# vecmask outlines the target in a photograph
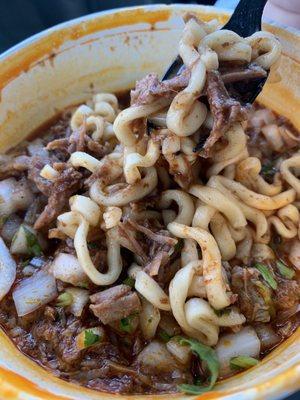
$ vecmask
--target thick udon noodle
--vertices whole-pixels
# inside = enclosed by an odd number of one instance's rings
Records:
[[[186,67],[192,70],[188,86],[176,95],[170,105],[166,99],[157,100],[150,105],[132,106],[119,112],[117,98],[112,94],[97,94],[91,107],[81,105],[72,116],[71,129],[77,129],[85,119],[93,138],[99,141],[117,139],[118,143],[113,152],[100,161],[86,153],[74,152],[69,161],[75,168],[82,167],[94,172],[105,162],[110,168],[110,174],[114,180],[113,185],[105,184],[99,179],[91,187],[89,197],[79,196],[70,199],[70,211],[58,217],[58,229],[73,239],[80,264],[93,283],[100,286],[113,284],[122,272],[121,243],[113,231],[122,217],[122,208],[149,195],[157,187],[159,174],[155,165],[161,153],[172,161],[174,155],[180,151],[178,173],[184,174],[185,161],[194,164],[196,156],[192,149],[196,146],[195,134],[202,124],[209,124],[210,116],[206,106],[198,99],[204,87],[206,71],[218,69],[219,61],[253,61],[267,69],[278,59],[281,50],[278,41],[268,32],[258,32],[245,40],[232,31],[216,31],[215,23],[199,24],[192,17],[186,24],[179,46],[179,53]],[[227,146],[212,155],[213,163],[207,173],[209,179],[206,186],[196,180],[187,191],[170,189],[162,192],[159,204],[165,214],[172,201],[178,206],[178,214],[167,219],[167,228],[174,237],[185,239],[185,246],[192,246],[193,252],[188,252],[188,260],[182,255],[181,267],[170,284],[168,295],[162,290],[155,280],[136,266],[135,289],[144,298],[143,319],[147,319],[147,312],[154,312],[148,305],[147,301],[154,307],[157,316],[160,310],[171,311],[185,334],[214,346],[218,340],[219,327],[241,325],[246,319],[234,306],[227,317],[217,317],[213,310],[229,307],[231,294],[222,272],[222,260],[228,261],[236,256],[237,245],[241,248],[249,233],[255,243],[267,245],[270,240],[270,225],[274,226],[279,235],[290,238],[296,236],[299,219],[299,211],[293,203],[300,192],[300,182],[290,171],[289,167],[300,166],[300,161],[295,156],[283,162],[281,168],[281,176],[277,178],[276,190],[260,176],[260,159],[248,156],[246,137],[242,123],[236,123],[226,132]],[[112,225],[106,232],[108,271],[104,274],[97,271],[90,258],[87,246],[87,237],[89,226],[98,224],[103,214],[109,214],[115,211],[119,212]],[[136,120],[148,117],[164,108],[168,106],[162,148],[150,138],[146,141],[137,137],[132,128],[132,123]],[[152,326],[144,325],[143,329],[146,337],[154,336],[155,332]],[[124,176],[126,183],[121,189],[117,188],[117,179]],[[289,189],[282,191],[282,179],[289,183]],[[252,175],[248,173],[253,163],[259,164]],[[196,285],[196,293],[189,294]]]

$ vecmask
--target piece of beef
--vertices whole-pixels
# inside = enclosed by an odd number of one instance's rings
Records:
[[[141,105],[150,104],[162,97],[170,99],[170,101],[175,97],[177,93],[187,86],[189,81],[190,75],[190,71],[186,68],[181,74],[170,79],[161,82],[156,74],[149,74],[144,78],[136,83],[135,89],[131,91],[131,105]]]
[[[85,144],[86,128],[86,122],[84,118],[83,124],[78,128],[79,129],[74,130],[69,138],[69,142],[68,151],[70,154],[76,151],[84,151],[86,143]]]
[[[213,70],[207,72],[206,86],[207,96],[211,111],[214,119],[213,128],[209,136],[206,141],[200,154],[204,157],[208,157],[211,153],[211,148],[224,134],[234,122],[242,121],[247,118],[246,111],[237,100],[235,100],[229,96],[221,76],[219,72]]]
[[[72,195],[78,191],[82,184],[82,174],[77,171],[72,167],[66,167],[66,169],[60,173],[60,174],[53,183],[49,181],[49,194],[48,203],[44,210],[35,223],[34,228],[38,230],[49,225],[60,213],[63,209]]]
[[[169,260],[169,256],[167,251],[161,250],[156,253],[156,254],[146,265],[143,270],[148,273],[150,276],[154,276],[158,275],[160,268],[167,264]]]
[[[267,72],[261,67],[255,63],[251,63],[247,65],[239,65],[232,63],[227,63],[220,66],[219,71],[221,75],[223,81],[225,85],[236,82],[253,80],[251,79],[263,78],[267,76]]]
[[[28,173],[28,179],[34,182],[40,192],[42,192],[45,196],[49,197],[51,193],[52,183],[41,176],[40,173],[44,166],[51,163],[51,160],[42,158],[38,156],[35,156],[31,158]]]
[[[61,152],[65,155],[69,155],[76,151],[80,151],[89,153],[98,158],[102,158],[111,151],[108,144],[103,145],[93,140],[86,132],[86,126],[85,122],[77,129],[71,133],[69,137],[59,138],[61,139],[55,139],[47,144],[47,150],[57,151],[57,150]]]
[[[90,299],[93,304],[89,306],[92,311],[99,319],[102,323],[107,324],[111,322],[119,320],[128,316],[134,313],[139,312],[141,308],[141,304],[139,299],[136,293],[131,291],[131,288],[126,285],[122,284],[117,286],[116,286],[97,293],[90,296]]]
[[[139,224],[135,221],[131,219],[128,219],[127,222],[137,231],[141,232],[151,240],[160,244],[163,245],[175,246],[177,243],[177,239],[172,237],[171,237],[169,232],[165,230],[163,230],[156,232],[153,231],[147,227]]]
[[[282,278],[277,275],[276,279],[278,283],[278,286],[275,292],[275,300],[274,298],[275,305],[278,310],[286,310],[291,309],[296,306],[299,302],[300,296],[300,285],[294,280],[290,280]]]
[[[261,283],[259,280],[259,272],[254,268],[242,268],[237,266],[232,269],[231,282],[231,286],[233,293],[238,294],[238,304],[241,311],[245,316],[248,322],[269,322],[270,318],[269,305],[267,305],[259,290]]]
[[[147,256],[143,248],[139,242],[135,237],[132,231],[132,229],[128,229],[128,225],[130,225],[126,222],[124,223],[119,223],[118,230],[120,235],[124,237],[128,243],[129,244],[128,248],[138,256],[140,257],[143,262],[147,262]]]
[[[57,121],[52,125],[50,127],[47,131],[45,136],[42,136],[46,143],[48,143],[56,139],[64,138],[69,137],[71,133],[71,129],[69,125],[70,121],[71,113],[71,109],[66,109],[61,115]]]
[[[82,355],[76,346],[75,336],[82,331],[82,325],[81,321],[73,316],[66,317],[62,309],[55,308],[47,305],[44,309],[40,309],[26,316],[19,318],[15,318],[15,329],[16,333],[13,338],[14,342],[18,348],[28,356],[38,361],[58,375],[60,370],[70,371],[78,368],[78,364]],[[13,313],[15,313],[15,309],[12,302],[11,304]],[[7,319],[4,324],[7,326]]]

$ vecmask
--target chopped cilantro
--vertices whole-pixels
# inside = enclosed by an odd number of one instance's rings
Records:
[[[84,347],[86,348],[91,346],[96,343],[100,341],[100,335],[94,333],[92,329],[88,329],[84,331]]]
[[[188,394],[200,394],[211,390],[215,384],[217,380],[219,373],[219,362],[215,350],[210,347],[205,345],[194,339],[182,338],[184,337],[178,337],[180,345],[189,345],[193,353],[197,355],[200,359],[200,360],[204,361],[207,366],[208,370],[210,371],[209,384],[208,386],[193,385],[187,384],[183,384],[179,385],[179,389],[184,392]]]

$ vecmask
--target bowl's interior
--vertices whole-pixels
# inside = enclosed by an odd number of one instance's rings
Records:
[[[194,6],[155,6],[151,7],[119,10],[91,16],[65,24],[45,32],[25,42],[0,57],[0,151],[4,151],[18,143],[30,133],[67,106],[83,102],[96,92],[103,91],[118,91],[128,89],[134,85],[135,81],[149,72],[156,72],[161,75],[176,54],[178,41],[183,24],[179,16],[185,11],[193,11],[205,20],[217,18],[224,23],[229,16],[213,8]],[[283,393],[300,388],[300,332],[297,333],[270,355],[257,367],[219,384],[214,392],[203,396],[206,398],[237,398],[250,399],[279,397]],[[4,334],[0,331],[0,397],[7,399],[61,399],[65,398],[84,399],[114,398],[115,396],[94,392],[59,380],[52,376],[19,353]],[[272,71],[268,82],[259,98],[260,102],[288,118],[300,129],[300,115],[297,111],[300,105],[300,36],[277,26],[266,25],[265,29],[272,31],[282,41],[284,50],[282,58]]]

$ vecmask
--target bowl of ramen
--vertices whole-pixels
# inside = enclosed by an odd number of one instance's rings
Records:
[[[0,217],[0,391],[4,399],[109,399],[119,395],[141,400],[146,394],[156,398],[171,393],[181,400],[195,394],[204,399],[248,399],[279,398],[300,388],[299,292],[300,246],[299,236],[300,180],[299,131],[300,127],[299,34],[267,23],[263,30],[245,39],[221,28],[229,15],[214,8],[195,6],[155,6],[125,9],[96,14],[66,23],[35,36],[0,57],[0,105]],[[240,93],[268,74],[268,81],[254,105],[241,101]],[[167,79],[160,79],[178,53],[183,62],[182,70]]]

